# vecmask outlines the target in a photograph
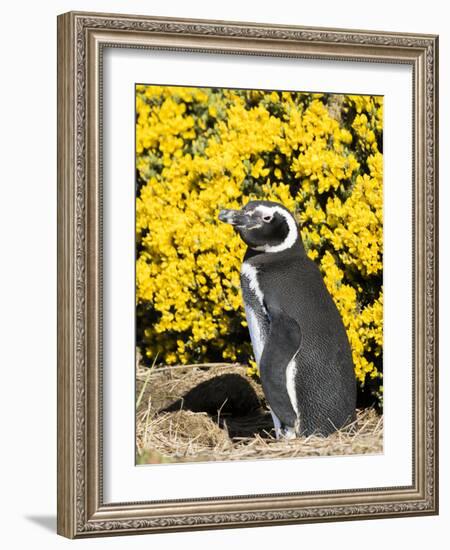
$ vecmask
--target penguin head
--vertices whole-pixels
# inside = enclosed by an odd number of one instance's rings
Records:
[[[279,252],[290,248],[300,241],[298,226],[293,215],[282,204],[274,202],[258,200],[249,202],[240,210],[232,210],[224,209],[219,212],[219,220],[232,225],[239,234],[243,240],[251,249],[263,252]]]

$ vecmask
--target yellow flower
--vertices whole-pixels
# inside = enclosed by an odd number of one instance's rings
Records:
[[[333,97],[327,94],[139,85],[136,89],[136,167],[137,171],[136,226],[137,255],[136,266],[137,341],[150,364],[155,358],[167,364],[224,360],[249,363],[249,374],[257,376],[241,297],[239,272],[246,246],[231,227],[220,223],[217,217],[220,208],[239,208],[252,198],[279,201],[296,214],[307,254],[319,267],[342,317],[351,345],[357,378],[362,386],[369,381],[378,400],[382,398],[383,295],[381,286],[383,263],[383,158],[379,146],[382,142],[383,116],[383,97],[342,95],[335,104],[343,105],[339,117],[330,109]]]

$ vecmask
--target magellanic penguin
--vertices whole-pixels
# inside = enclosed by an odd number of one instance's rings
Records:
[[[252,201],[240,210],[222,210],[218,216],[221,221],[231,224],[248,246],[241,268],[241,285],[247,321],[256,362],[259,367],[261,383],[272,414],[276,436],[291,437],[314,434],[328,435],[355,418],[356,384],[351,351],[345,328],[336,306],[325,285],[319,269],[306,254],[294,216],[282,204],[266,201]]]

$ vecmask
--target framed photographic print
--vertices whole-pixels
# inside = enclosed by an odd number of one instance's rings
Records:
[[[437,36],[70,12],[58,19],[58,533],[74,537],[436,514],[438,510],[437,383]]]

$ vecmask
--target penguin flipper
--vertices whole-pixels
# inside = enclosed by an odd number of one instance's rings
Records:
[[[292,399],[293,394],[289,389],[288,375],[287,371],[289,366],[295,358],[301,346],[301,330],[297,321],[282,311],[269,311],[270,319],[270,329],[260,361],[260,375],[263,388],[266,398],[273,412],[280,421],[283,427],[296,428],[298,420],[298,415],[296,399]],[[294,387],[293,392],[297,394]]]

